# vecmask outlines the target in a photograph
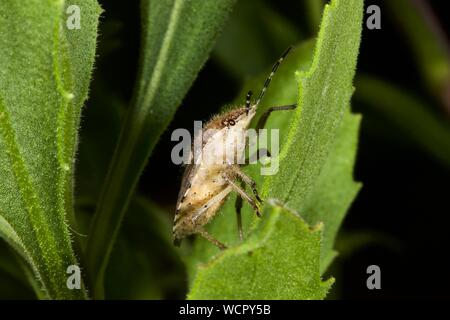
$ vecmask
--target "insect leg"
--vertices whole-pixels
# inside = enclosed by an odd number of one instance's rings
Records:
[[[255,200],[244,191],[241,187],[236,184],[230,176],[233,176],[229,174],[224,174],[224,178],[227,182],[232,188],[235,191],[253,207],[257,216],[260,217],[261,215],[259,207]]]
[[[243,204],[243,202],[242,197],[237,197],[235,202],[235,206],[237,218],[237,224],[239,237],[240,241],[243,241],[244,235],[243,237],[242,220],[242,216],[241,212]]]
[[[258,202],[262,203],[262,200],[259,195],[257,190],[255,181],[241,170],[238,166],[233,166],[232,169],[236,175],[238,177],[242,180],[241,181],[248,185],[251,188],[254,195]]]
[[[224,250],[228,247],[216,239],[211,235],[203,228],[200,228],[198,232],[201,236],[216,246],[221,250]]]
[[[271,112],[275,111],[288,110],[292,110],[296,108],[298,106],[295,104],[291,105],[288,105],[271,107],[266,110],[260,117],[257,124],[256,128],[255,128],[258,133],[258,130],[264,128],[264,127]]]

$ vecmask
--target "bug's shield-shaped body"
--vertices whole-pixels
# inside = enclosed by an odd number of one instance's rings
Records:
[[[246,99],[245,106],[213,118],[205,127],[202,134],[194,137],[194,149],[199,145],[198,140],[200,140],[201,153],[192,152],[189,158],[194,162],[186,167],[177,203],[173,232],[175,244],[179,244],[182,238],[189,234],[198,233],[221,249],[226,249],[225,245],[208,234],[202,227],[212,219],[230,192],[234,190],[253,207],[257,216],[261,216],[258,204],[262,202],[255,187],[255,181],[240,170],[238,164],[243,164],[241,161],[245,153],[247,129],[256,112],[258,106],[271,82],[273,76],[281,63],[292,47],[289,47],[273,66],[255,103],[251,103],[252,91],[248,92]],[[268,109],[265,116],[263,115],[256,126],[262,128],[270,112],[277,110],[286,110],[293,109],[297,105],[273,107]],[[236,178],[250,187],[255,195],[255,200],[236,184]],[[239,234],[242,241],[242,226],[240,216],[240,210],[237,210]]]
[[[177,203],[173,230],[174,240],[177,245],[184,236],[196,233],[215,216],[218,210],[232,190],[224,175],[230,166],[236,163],[237,159],[243,155],[245,151],[246,130],[255,114],[256,107],[248,108],[243,107],[218,116],[205,125],[202,131],[202,136],[198,135],[193,140],[198,142],[202,137],[201,150],[194,159],[193,149],[190,156],[192,163],[186,166]]]

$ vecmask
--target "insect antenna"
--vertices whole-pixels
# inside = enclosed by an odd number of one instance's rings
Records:
[[[251,99],[253,95],[253,93],[250,89],[250,92],[249,90],[246,96],[245,109],[246,107],[247,112],[247,114],[250,109],[251,105]]]
[[[255,104],[256,108],[258,106],[263,97],[271,82],[272,78],[277,70],[282,61],[283,61],[292,48],[292,46],[289,46],[287,49],[273,66],[271,72],[265,81],[264,85],[261,91]]]

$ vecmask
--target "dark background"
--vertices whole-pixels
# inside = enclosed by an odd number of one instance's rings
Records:
[[[404,133],[381,115],[369,110],[362,102],[354,101],[353,110],[363,114],[358,154],[354,177],[364,184],[345,220],[337,244],[346,248],[335,262],[330,272],[337,280],[330,298],[357,299],[429,298],[449,297],[447,270],[450,266],[447,258],[450,220],[449,199],[449,168],[408,140]],[[130,99],[136,74],[139,48],[139,1],[118,1],[102,0],[102,5],[106,12],[102,20],[97,64],[91,91],[91,98],[84,113],[81,138],[80,163],[84,156],[83,141],[87,140],[90,132],[97,132],[106,150],[111,150],[118,133],[120,114],[113,119],[108,116],[99,121],[97,101],[105,101],[104,92],[109,92],[109,99],[114,99],[115,103],[125,106]],[[175,128],[184,127],[191,129],[193,120],[207,119],[238,94],[243,80],[223,64],[217,48],[195,82],[154,152],[139,183],[138,192],[151,198],[169,212],[173,212],[182,171],[170,161],[170,151],[173,146],[169,133]],[[384,1],[366,1],[366,6],[376,2],[382,9],[382,30],[369,30],[364,27],[357,72],[371,73],[407,89],[427,101],[431,100],[425,89],[409,46],[391,13],[384,6]],[[304,20],[298,22],[298,14],[303,7],[302,1],[261,1],[263,5],[283,18],[298,31],[300,42],[314,36]],[[183,298],[186,288],[180,268],[164,265],[168,272],[173,272],[180,283],[172,286],[162,296],[168,298]],[[380,265],[382,275],[382,289],[370,291],[366,286],[366,267],[372,264]],[[267,63],[253,69],[255,73],[267,68],[290,43],[272,41],[267,43]],[[445,1],[429,1],[446,31]],[[436,104],[430,103],[435,107],[431,112],[442,118],[449,118]],[[103,134],[113,121],[117,127],[113,135]],[[247,61],[255,52],[242,52]],[[260,25],[261,36],[264,40],[266,26]],[[244,45],[237,40],[234,44],[237,51]],[[249,15],[248,20],[259,22],[258,17]],[[84,183],[80,181],[77,188],[83,188]]]

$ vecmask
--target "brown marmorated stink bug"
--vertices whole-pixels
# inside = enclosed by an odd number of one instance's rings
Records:
[[[221,206],[232,191],[237,192],[238,196],[247,201],[253,208],[257,216],[261,217],[260,208],[261,201],[254,181],[240,169],[240,165],[226,160],[212,161],[204,161],[210,157],[223,159],[226,148],[224,144],[229,136],[236,136],[245,139],[246,131],[257,110],[259,104],[270,84],[272,78],[280,64],[292,48],[290,46],[273,66],[255,103],[252,105],[252,91],[248,92],[245,105],[225,113],[216,116],[206,124],[200,132],[201,139],[201,160],[187,164],[183,175],[182,182],[176,206],[173,229],[174,244],[178,246],[184,237],[193,234],[198,234],[218,247],[223,250],[227,247],[208,233],[204,227],[216,214]],[[296,104],[268,108],[261,116],[255,130],[263,128],[271,111],[295,109]],[[238,227],[239,235],[242,241],[243,236],[241,219],[240,206],[237,206]],[[241,187],[240,182],[247,185],[253,190],[253,196],[249,194]],[[234,149],[237,154],[245,152],[246,142],[244,144]],[[194,157],[191,150],[190,159]],[[196,134],[194,141],[199,138]]]

